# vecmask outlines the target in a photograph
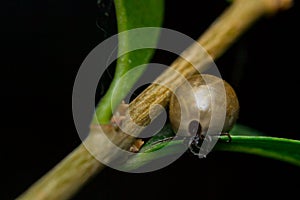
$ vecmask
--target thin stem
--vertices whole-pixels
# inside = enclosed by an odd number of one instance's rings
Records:
[[[266,14],[274,13],[279,10],[291,6],[292,0],[236,0],[213,24],[203,35],[198,41],[214,59],[218,58],[246,29],[250,27],[255,20]],[[61,200],[70,198],[87,180],[103,169],[103,165],[98,162],[82,145],[77,148],[59,164],[43,177],[21,196],[17,199],[22,200],[28,199],[33,200],[39,200],[43,199],[52,200]],[[196,73],[196,69],[192,67],[190,63],[178,57],[171,66],[172,70],[168,69],[157,78],[155,82],[160,84],[152,84],[144,91],[130,104],[129,109],[131,121],[128,117],[124,122],[124,129],[137,136],[140,130],[136,128],[134,123],[145,126],[151,121],[148,115],[151,105],[158,104],[165,106],[168,102],[170,95],[170,89],[175,88],[181,84],[184,79]],[[98,139],[94,141],[94,137],[100,138],[104,136],[103,132],[97,132],[89,135],[84,144],[90,146],[89,150],[95,151],[96,154],[105,154],[108,161],[117,158],[111,152],[112,149]],[[194,44],[183,52],[197,66],[202,67],[207,61],[207,55],[203,52],[198,52],[196,48],[197,44]],[[125,149],[129,149],[130,145],[134,142],[134,138],[124,134],[113,134],[108,129],[107,135],[112,135],[111,140],[117,145]],[[173,70],[179,71],[182,75],[174,74]],[[161,110],[156,110],[157,116]]]
[[[109,162],[118,158],[114,152],[112,143],[108,143],[105,137],[107,137],[122,149],[127,149],[132,145],[127,141],[133,141],[133,137],[126,134],[121,134],[115,130],[112,126],[106,125],[100,127],[99,125],[92,125],[88,136],[79,147],[78,147],[62,161],[33,185],[22,195],[16,199],[21,200],[61,200],[68,199],[78,191],[89,179],[95,175],[106,166],[98,161],[98,156]]]
[[[94,175],[99,171],[103,169],[104,165],[94,158],[87,150],[83,144],[78,147],[46,175],[39,180],[33,185],[21,196],[17,199],[28,200],[41,200],[64,199],[68,199],[83,185]],[[86,143],[90,143],[90,138]]]

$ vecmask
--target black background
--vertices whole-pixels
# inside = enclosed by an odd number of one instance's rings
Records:
[[[108,11],[111,16],[105,17],[102,10],[97,7],[96,0],[92,1],[67,0],[61,1],[8,1],[2,1],[0,6],[1,60],[0,98],[1,102],[1,185],[0,199],[14,199],[81,143],[74,126],[71,107],[72,87],[77,71],[86,55],[106,37],[116,33],[116,28],[113,9]],[[241,110],[238,122],[257,129],[268,135],[300,139],[299,127],[298,82],[299,31],[297,30],[299,15],[299,2],[295,2],[294,8],[275,16],[261,19],[246,33],[216,62],[224,78],[235,88],[240,100]],[[142,174],[130,174],[107,168],[87,184],[73,199],[130,199],[134,198],[151,199],[164,196],[175,197],[217,199],[229,198],[238,199],[263,197],[272,198],[281,196],[289,199],[297,194],[297,183],[300,177],[299,169],[292,165],[269,159],[244,154],[215,152],[202,160],[187,154],[166,168],[154,172]],[[228,5],[225,1],[182,1],[166,0],[164,27],[177,30],[196,39]],[[175,57],[168,57],[156,54],[152,60],[169,65]],[[106,80],[110,80],[110,76],[106,74]]]

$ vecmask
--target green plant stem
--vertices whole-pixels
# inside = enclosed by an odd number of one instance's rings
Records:
[[[96,118],[94,120],[102,124],[109,124],[112,114],[118,105],[126,96],[132,87],[142,74],[146,68],[145,64],[142,68],[141,65],[148,63],[154,53],[154,49],[141,49],[134,51],[131,50],[133,46],[141,45],[145,44],[155,46],[159,36],[159,32],[154,32],[138,37],[131,32],[125,32],[128,30],[143,27],[160,27],[163,21],[164,1],[162,0],[149,0],[145,1],[135,0],[126,1],[122,0],[114,0],[118,27],[118,33],[123,32],[124,33],[118,35],[118,56],[116,68],[113,80],[108,90],[97,106],[96,111]],[[139,68],[132,73],[131,73],[130,77],[120,83],[120,79],[129,71],[137,66]]]

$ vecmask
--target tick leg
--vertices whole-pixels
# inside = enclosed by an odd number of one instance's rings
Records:
[[[199,135],[198,134],[192,138],[191,137],[191,141],[189,143],[189,148],[190,152],[194,154],[195,155],[199,155],[199,154],[201,147],[202,144],[205,139],[205,136],[203,134]]]
[[[197,155],[199,151],[199,149],[200,149],[198,145],[200,137],[199,139],[199,135],[197,135],[191,138],[189,138],[188,147],[191,153],[194,153],[192,154]]]
[[[221,133],[221,136],[227,136],[228,138],[228,140],[226,142],[230,143],[232,140],[232,138],[230,134],[228,133]]]
[[[204,136],[206,135],[200,134],[199,136],[197,133],[197,135],[193,137],[189,143],[189,149],[192,154],[200,156],[199,155],[201,148],[202,144],[206,139],[209,143],[210,142],[212,141],[214,136],[208,135]],[[231,135],[228,133],[223,133],[219,134],[222,136],[227,136],[228,138],[228,140],[226,142],[230,143],[232,140]],[[216,137],[218,136],[216,135],[215,135]]]

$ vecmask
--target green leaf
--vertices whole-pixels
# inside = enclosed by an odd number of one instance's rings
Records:
[[[113,112],[117,106],[126,96],[132,87],[145,70],[146,66],[142,64],[148,63],[154,53],[154,49],[142,49],[131,51],[132,47],[135,46],[140,45],[140,43],[147,44],[155,44],[149,46],[155,46],[159,36],[159,34],[156,30],[150,34],[145,35],[141,35],[130,34],[130,32],[124,32],[125,31],[137,28],[146,27],[161,27],[163,19],[164,1],[162,0],[149,0],[145,1],[137,0],[114,0],[117,15],[118,33],[122,32],[124,34],[119,34],[118,53],[119,59],[118,57],[114,78],[107,92],[98,105],[96,109],[96,115],[97,119],[100,124],[107,124],[109,121]],[[134,67],[143,65],[136,70],[128,76],[123,76]],[[144,48],[142,44],[140,48]]]
[[[240,124],[235,124],[231,131],[230,132],[231,135],[240,135],[257,136],[261,136],[265,135],[261,132],[253,128]]]
[[[157,146],[159,148],[161,148],[160,143],[161,145],[162,141],[167,142],[169,138],[171,138],[175,135],[171,128],[171,125],[168,123],[156,134],[147,141],[143,146],[140,151],[141,152],[150,152],[155,151],[156,148],[154,147]]]
[[[129,171],[133,171],[143,166],[148,164],[152,161],[156,160],[169,156],[180,153],[182,152],[183,142],[182,140],[162,140],[152,145],[152,148],[148,148],[144,150],[144,151],[133,156],[126,161],[121,167],[122,170]],[[164,148],[164,151],[158,151],[163,148]]]
[[[223,151],[238,152],[252,154],[266,157],[275,159],[296,165],[300,166],[300,140],[295,140],[284,138],[273,137],[267,136],[232,136],[232,142],[228,143],[221,142],[228,138],[223,137],[217,144],[214,149],[216,151]]]
[[[273,137],[265,136],[253,136],[252,133],[246,131],[254,130],[254,134],[262,134],[251,128],[242,125],[236,127],[234,131],[240,130],[244,130],[243,134],[247,133],[250,136],[242,135],[231,135],[232,141],[227,143],[228,137],[226,136],[221,136],[218,141],[213,150],[214,151],[220,151],[235,152],[251,154],[261,156],[278,160],[299,166],[300,168],[300,141],[290,139]],[[179,153],[182,150],[183,140],[173,140],[167,139],[173,136],[171,134],[171,129],[169,125],[167,125],[155,136],[145,144],[141,150],[142,154],[138,154],[130,158],[126,164],[124,164],[124,168],[131,170],[136,169],[156,159],[160,159],[166,156]],[[165,148],[165,151],[156,151],[163,148]],[[166,134],[165,137],[161,135]],[[238,134],[236,131],[234,134]]]

